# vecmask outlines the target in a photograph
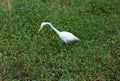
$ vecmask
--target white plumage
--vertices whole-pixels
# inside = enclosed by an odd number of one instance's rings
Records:
[[[47,22],[43,22],[41,25],[39,31],[38,29],[38,33],[41,29],[42,31],[42,29],[45,25],[49,25],[58,35],[61,39],[62,40],[66,43],[68,43],[72,41],[78,41],[80,39],[76,37],[76,36],[69,32],[63,31],[62,32],[58,31],[55,27],[53,27],[51,23]]]

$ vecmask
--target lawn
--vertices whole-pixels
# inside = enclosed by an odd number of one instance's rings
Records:
[[[120,81],[120,0],[0,0],[0,81]],[[58,30],[63,31],[67,31],[72,33],[77,36],[81,40],[65,44],[63,43],[55,32],[48,26],[44,27],[42,31],[38,33],[38,29],[42,22],[51,22]]]

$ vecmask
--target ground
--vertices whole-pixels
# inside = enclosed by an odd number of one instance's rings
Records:
[[[37,81],[93,81],[120,81],[120,70],[119,72],[120,66],[120,0],[0,0],[0,80],[5,81],[28,81],[26,80]],[[72,33],[78,37],[81,41],[72,42],[68,44],[64,44],[56,34],[50,27],[46,27],[38,34],[38,30],[41,23],[46,21],[52,23],[58,30],[63,31],[67,31]]]

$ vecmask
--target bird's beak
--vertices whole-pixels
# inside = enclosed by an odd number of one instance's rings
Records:
[[[41,25],[38,31],[38,33],[43,29],[43,25],[42,27]]]

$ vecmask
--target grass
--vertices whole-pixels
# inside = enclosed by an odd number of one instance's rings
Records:
[[[120,62],[120,8],[119,10],[120,4],[119,0],[100,0],[102,1],[96,0],[85,0],[81,1],[77,0],[55,0],[57,1],[51,0],[12,0],[1,0],[0,13],[0,80],[5,81],[16,81],[20,80],[22,81],[26,80],[37,81],[77,81],[120,81],[120,70],[119,72],[120,66],[119,64]],[[52,23],[57,29],[62,30],[68,31],[73,33],[80,38],[80,42],[75,42],[65,45],[63,43],[57,35],[49,27],[45,27],[38,35],[37,31],[42,21],[47,21]]]

